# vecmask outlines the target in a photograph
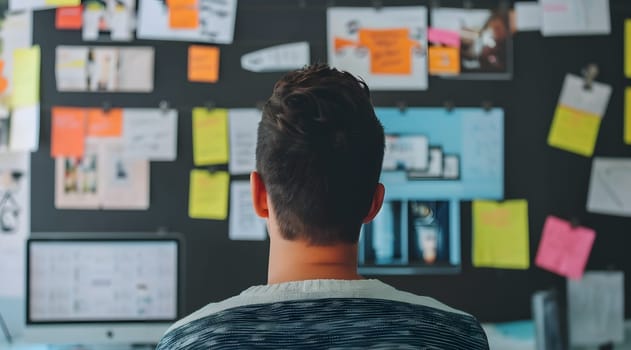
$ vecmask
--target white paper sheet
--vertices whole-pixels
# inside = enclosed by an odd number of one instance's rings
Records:
[[[22,152],[18,153],[0,153],[0,276],[2,276],[2,283],[0,283],[0,297],[22,297],[24,293],[25,260],[24,255],[24,243],[30,232],[30,153]]]
[[[125,150],[125,154],[130,157],[155,161],[174,161],[177,157],[177,142],[178,114],[176,110],[171,109],[167,110],[155,109],[125,109],[123,112],[123,137]]]
[[[592,89],[586,89],[584,81],[581,77],[571,74],[567,74],[565,78],[563,86],[559,100],[559,104],[588,113],[597,115],[602,117],[605,114],[612,91],[612,87],[606,84],[597,82],[592,82]]]
[[[515,12],[516,26],[517,31],[537,31],[541,30],[542,15],[541,11],[541,7],[539,2],[516,2],[514,5]]]
[[[593,161],[587,203],[587,211],[594,213],[631,217],[631,158],[610,158],[596,157]]]
[[[149,195],[149,161],[140,159],[129,159],[124,154],[122,140],[115,138],[87,138],[84,158],[56,158],[55,205],[57,209],[98,209],[121,210],[147,210],[150,204]]]
[[[590,271],[585,273],[581,280],[568,280],[567,285],[568,307],[568,317],[570,344],[574,346],[581,345],[603,345],[611,342],[620,344],[624,339],[624,273],[619,271],[603,272]]]
[[[310,52],[308,42],[300,42],[280,45],[262,49],[246,54],[241,57],[241,67],[245,70],[256,72],[282,72],[302,68],[310,63]]]
[[[426,90],[428,85],[427,58],[427,8],[420,6],[411,6],[409,7],[385,7],[378,10],[374,8],[344,7],[328,8],[327,13],[327,35],[328,61],[331,66],[348,71],[363,78],[372,90]],[[335,39],[339,39],[351,42],[358,42],[358,29],[392,29],[395,28],[409,28],[411,39],[418,43],[418,48],[409,50],[412,60],[411,74],[372,74],[371,69],[371,61],[370,54],[356,45],[350,45],[339,50],[335,51]]]
[[[30,10],[41,10],[58,7],[54,5],[50,5],[47,0],[9,0],[9,8],[11,11]],[[73,6],[77,6],[80,4],[80,0],[74,0],[77,2],[74,4],[70,4]]]
[[[133,36],[136,0],[105,0],[105,6],[84,6],[83,19],[82,39],[85,41],[95,40],[99,39],[100,32],[110,32],[109,38],[114,41],[129,41],[133,40]]]
[[[611,33],[609,0],[540,0],[542,11],[542,35],[547,36],[586,35],[594,35],[601,34],[606,35]]]
[[[262,218],[258,217],[254,211],[249,181],[234,181],[231,183],[230,200],[229,225],[229,238],[233,240],[265,240],[267,236],[266,227],[266,221]]]
[[[77,46],[73,47],[67,46],[60,46],[56,48],[55,72],[56,76],[56,83],[58,91],[87,91],[88,87],[88,58],[89,48]]]
[[[185,41],[191,41],[226,44],[231,44],[233,40],[235,22],[237,10],[237,0],[225,0],[221,1],[213,0],[198,0],[200,27],[193,29],[172,29],[169,25],[169,11],[165,1],[157,0],[140,0],[139,7],[137,37],[141,39]]]
[[[255,155],[257,139],[258,124],[261,119],[261,112],[257,109],[229,109],[229,133],[230,151],[229,172],[232,174],[248,174],[256,169]]]
[[[9,149],[12,151],[23,151],[32,152],[38,150],[39,141],[40,119],[40,105],[34,105],[36,106],[22,107],[14,109],[11,117],[10,136],[9,141],[10,139]]]

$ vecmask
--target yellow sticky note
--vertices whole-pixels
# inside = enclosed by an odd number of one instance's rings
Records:
[[[631,20],[627,19],[625,22],[624,45],[624,65],[625,75],[627,78],[631,78]]]
[[[589,157],[593,155],[596,142],[601,121],[601,117],[597,115],[584,112],[562,105],[558,105],[554,117],[548,137],[548,145],[555,147],[581,155]]]
[[[189,213],[189,217],[197,219],[203,219],[224,220],[227,218],[228,208],[229,174],[225,171],[212,173],[206,170],[192,170],[190,174]]]
[[[228,141],[228,113],[227,109],[215,109],[209,110],[206,108],[193,108],[193,145],[194,163],[198,166],[228,163],[229,156]]]
[[[47,5],[60,6],[78,6],[81,4],[81,0],[45,0],[45,4]]]
[[[631,144],[631,88],[626,88],[625,91],[625,104],[624,137],[624,142],[627,144]]]
[[[513,269],[528,269],[530,260],[529,251],[528,205],[526,200],[509,200],[504,202],[482,201],[473,201],[473,266],[478,267],[489,267]]]
[[[34,46],[30,48],[15,49],[14,54],[14,70],[12,79],[13,87],[11,101],[12,107],[18,107],[31,106],[37,104],[39,100],[40,62],[41,62],[40,46]]]

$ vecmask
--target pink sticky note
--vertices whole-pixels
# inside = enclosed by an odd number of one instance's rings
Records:
[[[431,43],[442,44],[448,46],[460,48],[460,32],[433,28],[429,28],[428,33],[428,41]]]
[[[585,227],[573,227],[569,222],[553,216],[548,216],[544,225],[543,232],[535,262],[538,267],[574,279],[580,279],[583,274],[587,260],[595,238],[595,231]]]

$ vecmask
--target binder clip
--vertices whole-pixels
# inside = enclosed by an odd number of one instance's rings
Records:
[[[380,11],[383,7],[383,4],[381,0],[373,0],[373,6],[376,11]]]
[[[159,104],[159,108],[162,112],[166,114],[167,113],[169,108],[169,103],[165,100],[161,100]]]
[[[463,8],[469,10],[473,8],[473,1],[469,0],[463,0]]]
[[[582,71],[582,73],[584,81],[584,89],[587,90],[591,90],[594,82],[599,73],[599,70],[598,65],[592,63],[592,64],[587,65]]]
[[[482,104],[482,108],[488,113],[492,110],[493,106],[492,102],[488,101],[483,101]]]
[[[398,109],[401,114],[405,114],[407,110],[408,107],[406,102],[402,101],[397,101],[395,104],[395,105]]]
[[[432,0],[430,3],[430,7],[434,9],[437,9],[441,7],[440,0]]]
[[[216,105],[214,101],[207,101],[204,105],[207,110],[210,111],[216,108]]]
[[[217,173],[217,172],[222,170],[219,165],[208,165],[210,166],[206,166],[206,168],[205,168],[208,173],[213,174]]]
[[[451,100],[447,100],[443,103],[445,110],[449,113],[453,112],[454,108],[455,110],[455,105],[453,101]]]
[[[572,228],[576,228],[580,226],[580,220],[576,217],[572,217],[570,220],[570,224]]]
[[[111,111],[112,107],[110,102],[108,101],[104,101],[102,104],[102,111],[106,114],[107,114]]]

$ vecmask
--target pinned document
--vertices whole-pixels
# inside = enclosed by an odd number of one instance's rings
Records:
[[[245,54],[241,58],[241,67],[245,70],[253,72],[280,72],[293,70],[301,68],[309,64],[310,60],[310,51],[308,42],[299,42],[279,45],[266,48]]]
[[[621,343],[624,339],[624,273],[617,271],[591,271],[585,273],[581,280],[567,280],[568,321],[570,343],[571,347],[580,346],[598,346],[609,343]]]
[[[527,269],[529,265],[528,205],[526,200],[508,200],[503,202],[481,201],[474,201],[472,205],[473,219],[473,266],[478,267],[486,267],[516,269]]]
[[[531,2],[519,1],[514,4],[515,13],[516,31],[539,31],[541,28],[542,17],[541,8],[539,2]]]
[[[573,227],[570,222],[561,219],[553,216],[548,216],[544,224],[542,237],[540,242],[535,264],[539,267],[569,278],[578,279],[582,277],[584,269],[596,235],[594,230],[584,227]]]
[[[542,32],[543,36],[591,35],[595,35],[599,34],[604,35],[610,34],[611,30],[609,0],[540,0],[542,15]]]
[[[206,108],[201,107],[193,109],[193,145],[194,163],[196,166],[220,164],[228,163],[229,152],[228,151],[228,110],[218,108],[210,110]]]
[[[51,147],[51,157],[80,157],[84,154],[86,123],[84,110],[79,108],[52,107],[52,124]]]
[[[11,118],[9,145],[9,149],[12,151],[22,151],[33,152],[37,150],[39,145],[40,117],[40,104],[31,106],[18,108],[14,109]]]
[[[625,88],[625,95],[624,128],[624,142],[629,145],[631,145],[631,88]]]
[[[631,158],[606,158],[598,157],[593,159],[587,202],[587,209],[589,212],[602,214],[631,217]]]
[[[220,53],[219,48],[209,46],[193,45],[189,47],[188,56],[188,80],[192,82],[199,82],[214,83],[218,81],[219,75],[219,71]]]
[[[143,159],[157,161],[174,161],[177,157],[177,144],[178,114],[177,110],[171,109],[125,109],[123,115],[123,138],[125,154],[132,158]]]
[[[624,26],[624,68],[626,78],[631,78],[631,19],[626,19]]]
[[[258,126],[261,119],[261,112],[257,109],[229,109],[229,127],[230,153],[229,170],[231,174],[248,174],[256,169],[256,162],[255,158],[257,138]]]
[[[605,113],[611,93],[611,86],[596,82],[590,82],[591,86],[586,86],[585,80],[575,75],[567,74],[564,83],[548,137],[548,145],[588,157],[592,156],[594,151],[602,118]]]
[[[223,171],[212,173],[206,170],[192,170],[190,174],[189,209],[189,217],[196,219],[202,219],[223,220],[227,219],[228,205],[229,174]]]
[[[267,236],[266,227],[266,221],[255,213],[253,206],[251,189],[249,181],[235,181],[231,183],[230,196],[229,238],[233,240],[265,240]]]

